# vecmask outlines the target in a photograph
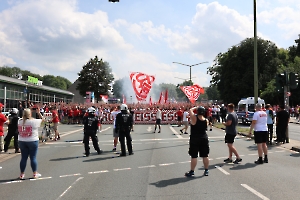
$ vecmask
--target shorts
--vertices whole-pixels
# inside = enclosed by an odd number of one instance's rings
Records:
[[[180,116],[178,116],[177,119],[177,121],[182,121],[182,117]]]
[[[189,122],[187,121],[183,121],[183,125],[188,126],[189,124]]]
[[[225,136],[225,143],[229,144],[233,144],[234,142],[234,140],[236,136],[237,135],[227,134]]]
[[[209,142],[208,138],[199,138],[197,139],[190,139],[189,150],[189,155],[193,158],[197,158],[199,154],[200,156],[201,157],[208,157],[209,152],[210,150],[209,146]]]
[[[159,125],[161,124],[161,119],[156,119],[156,124]]]
[[[116,131],[116,128],[113,128],[113,137],[119,137],[119,132]]]
[[[208,119],[211,124],[213,120],[212,121],[212,116],[210,116],[206,119]]]
[[[53,123],[53,130],[56,131],[58,130],[58,123]]]
[[[268,131],[254,131],[254,135],[255,143],[257,144],[262,143],[266,143],[268,140]]]
[[[72,119],[73,117],[72,116],[68,116],[68,119]]]

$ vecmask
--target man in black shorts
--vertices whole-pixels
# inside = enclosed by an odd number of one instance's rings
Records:
[[[189,114],[190,112],[191,131],[189,145],[189,154],[191,157],[191,170],[185,173],[185,176],[188,177],[194,176],[194,171],[197,164],[197,158],[199,154],[202,158],[205,170],[204,173],[205,176],[208,176],[209,172],[208,168],[209,166],[209,161],[208,157],[209,151],[209,143],[207,133],[208,119],[204,118],[205,112],[205,108],[203,107],[195,107],[191,109],[190,108]],[[197,108],[197,115],[194,114],[194,110],[196,110]]]
[[[236,149],[233,145],[235,137],[236,137],[237,133],[236,127],[238,123],[238,119],[236,114],[234,111],[234,104],[228,104],[228,114],[226,118],[226,122],[222,122],[224,123],[222,124],[226,126],[225,144],[226,142],[229,150],[229,157],[223,161],[230,164],[232,161],[232,154],[235,154],[236,158],[237,159],[233,162],[236,164],[237,164],[242,161]]]
[[[252,122],[249,133],[249,136],[251,136],[253,128],[254,130],[254,136],[255,142],[257,145],[259,159],[255,161],[255,164],[259,164],[268,163],[268,155],[267,157],[268,149],[266,143],[268,140],[268,135],[267,118],[267,114],[266,112],[262,110],[262,105],[260,104],[256,104],[256,112],[254,113]],[[262,158],[264,152],[264,161]]]
[[[158,108],[160,107],[157,107],[156,118],[155,128],[153,133],[155,133],[158,125],[159,130],[158,133],[162,132],[161,131],[161,123],[162,113],[160,109]]]

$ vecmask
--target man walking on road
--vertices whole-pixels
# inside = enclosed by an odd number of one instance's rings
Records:
[[[267,118],[267,114],[266,112],[262,110],[262,105],[260,104],[256,104],[256,110],[253,116],[252,125],[251,123],[249,134],[248,136],[251,136],[252,132],[253,129],[254,131],[254,135],[255,143],[257,144],[258,154],[259,157],[257,161],[255,161],[255,164],[259,164],[268,163],[268,155],[267,157],[268,149],[266,143],[268,140],[268,135]],[[264,152],[264,161],[262,158]]]
[[[96,110],[92,107],[88,108],[88,116],[86,116],[83,118],[84,130],[84,140],[85,154],[87,158],[90,154],[89,139],[91,137],[93,144],[94,147],[98,154],[100,154],[103,152],[100,149],[98,142],[97,136],[96,136],[98,128],[98,119],[95,115]]]
[[[189,125],[188,116],[189,112],[188,114],[188,108],[186,108],[183,114],[183,122],[184,128],[180,129],[181,135],[183,132],[184,129],[184,134],[188,134],[187,131]]]
[[[205,170],[203,175],[208,176],[209,174],[209,169],[208,171],[209,163],[208,155],[209,153],[209,142],[207,134],[208,120],[204,117],[205,113],[205,108],[203,107],[195,107],[189,110],[189,112],[191,121],[191,131],[189,145],[189,154],[191,157],[191,169],[190,171],[185,173],[185,176],[188,177],[194,176],[194,171],[197,164],[197,158],[199,153],[202,158]],[[194,114],[194,110],[196,110],[197,108],[197,115]]]
[[[268,117],[267,118],[268,134],[268,142],[271,146],[272,145],[273,133],[273,122],[274,114],[270,104],[267,104],[265,108],[266,108],[266,112]]]
[[[116,117],[116,130],[119,134],[119,139],[121,147],[121,150],[120,157],[122,156],[126,156],[125,139],[126,136],[127,147],[129,154],[129,155],[133,155],[132,145],[132,141],[131,137],[130,132],[132,129],[133,123],[133,119],[131,114],[129,113],[128,108],[126,104],[122,104],[121,107],[121,111]]]
[[[288,142],[288,138],[286,138],[286,130],[287,130],[290,118],[289,113],[284,109],[284,105],[280,105],[279,110],[277,113],[276,118],[276,127],[277,139],[277,143],[283,142],[284,144],[287,139]]]
[[[161,122],[162,114],[160,109],[158,108],[160,107],[157,107],[156,118],[155,128],[153,133],[155,133],[158,125],[159,129],[158,133],[162,132],[161,131]]]
[[[229,150],[229,157],[223,161],[230,164],[232,161],[232,153],[235,154],[236,158],[237,159],[233,162],[236,164],[237,164],[242,161],[236,149],[233,145],[235,137],[236,137],[237,133],[236,127],[238,123],[238,119],[236,114],[234,111],[234,104],[228,104],[228,114],[226,118],[226,122],[223,122],[223,125],[227,126],[226,127],[225,144],[226,142]]]

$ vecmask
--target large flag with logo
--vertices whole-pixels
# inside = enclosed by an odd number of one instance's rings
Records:
[[[108,103],[108,95],[100,95],[101,98],[104,103]]]
[[[191,103],[195,103],[195,102],[198,98],[201,95],[199,94],[204,94],[204,89],[200,86],[196,84],[195,84],[191,86],[181,86],[180,88],[188,98],[189,99]]]
[[[148,75],[144,73],[138,72],[134,72],[130,73],[130,79],[132,83],[133,88],[136,95],[137,100],[140,101],[145,100],[147,97],[152,87],[153,81],[154,83],[155,78],[154,76]]]

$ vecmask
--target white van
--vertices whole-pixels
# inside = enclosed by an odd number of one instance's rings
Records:
[[[237,108],[237,113],[239,121],[240,121],[244,124],[251,122],[252,122],[253,115],[255,111],[255,106],[254,97],[250,97],[246,98],[242,98],[239,102]],[[258,103],[262,104],[263,108],[265,105],[265,101],[262,99],[258,97]]]

